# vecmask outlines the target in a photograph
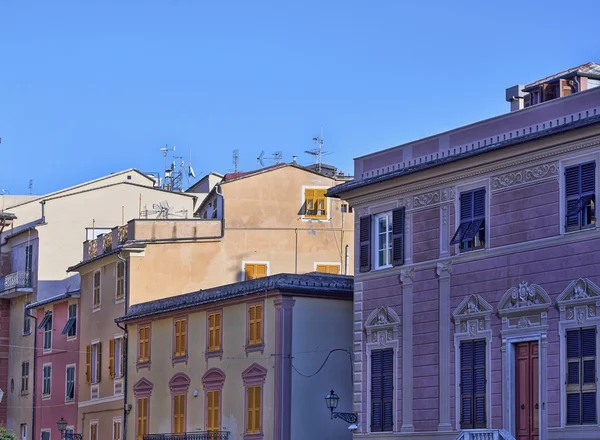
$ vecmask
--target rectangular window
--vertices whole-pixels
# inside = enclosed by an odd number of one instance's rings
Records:
[[[49,397],[51,394],[51,384],[52,366],[50,365],[44,365],[43,368],[43,394],[42,392],[43,397]]]
[[[116,268],[117,273],[116,276],[117,281],[116,288],[116,301],[124,300],[125,290],[125,262],[118,262]]]
[[[147,362],[151,359],[149,358],[150,354],[149,350],[150,348],[150,340],[149,342],[150,334],[150,326],[148,325],[139,327],[138,335],[139,339],[138,352],[139,352],[138,357],[138,362]]]
[[[304,197],[305,199],[305,218],[326,219],[327,217],[327,200],[325,196],[326,189],[305,189]]]
[[[98,424],[96,423],[92,423],[90,426],[90,440],[98,440]]]
[[[262,319],[263,321],[262,311],[263,307],[262,304],[256,304],[248,307],[248,345],[260,345],[262,342]]]
[[[589,162],[587,163],[565,168],[565,230],[568,232],[587,228],[594,227],[596,223],[595,208],[596,201],[595,196],[595,174],[596,162]]]
[[[52,311],[46,311],[45,315],[40,324],[37,328],[43,328],[43,346],[44,350],[50,350],[52,347]]]
[[[29,315],[29,311],[25,308],[30,304],[31,304],[31,301],[29,301],[24,304],[24,316],[23,335],[27,335],[31,333],[31,319]]]
[[[485,235],[485,205],[486,192],[484,187],[476,190],[460,193],[460,223],[449,245],[459,244],[461,251],[467,251],[484,247],[486,238]]]
[[[176,434],[180,434],[185,433],[185,424],[184,420],[185,408],[185,394],[178,394],[173,397],[173,432]]]
[[[121,440],[121,435],[122,429],[121,424],[122,426],[121,420],[113,420],[113,440]]]
[[[68,366],[66,370],[66,392],[65,401],[70,402],[74,400],[75,373],[75,366]]]
[[[220,431],[220,390],[208,390],[207,393],[207,431]]]
[[[50,432],[48,431],[42,431],[41,434],[41,440],[50,440]]]
[[[174,328],[175,334],[175,339],[174,356],[179,357],[186,356],[187,352],[187,318],[180,318],[175,320]]]
[[[98,271],[94,273],[93,278],[93,308],[95,309],[100,307],[101,303],[101,280],[100,271]]]
[[[566,398],[567,410],[566,421],[568,425],[597,425],[597,388],[596,365],[596,327],[590,328],[580,328],[566,331],[567,357]]]
[[[486,428],[486,340],[480,340],[462,341],[460,345],[460,370],[461,414],[461,429],[473,429]]]
[[[360,272],[367,272],[371,270],[371,235],[373,232],[375,265],[376,269],[394,266],[399,266],[404,264],[405,256],[404,248],[405,238],[404,233],[406,220],[405,219],[405,208],[403,207],[394,210],[391,212],[379,214],[374,216],[373,221],[371,216],[364,216],[360,218],[359,249],[359,258]],[[372,222],[374,230],[372,231]]]
[[[26,256],[25,263],[25,271],[30,280],[31,278],[31,274],[33,267],[33,246],[31,245],[27,245],[25,249]]]
[[[215,351],[220,350],[221,340],[221,312],[215,312],[208,315],[209,335],[209,344],[208,351]]]
[[[391,213],[377,215],[375,218],[375,225],[376,247],[375,251],[376,259],[376,267],[379,268],[391,266],[392,250],[392,217]]]
[[[149,407],[148,397],[141,397],[137,399],[137,440],[143,440],[144,435],[148,434],[149,428],[148,411]]]
[[[114,360],[114,378],[119,378],[123,377],[124,371],[124,366],[123,362],[124,356],[124,341],[122,337],[114,338],[114,354],[113,352]]]
[[[393,383],[394,353],[393,349],[385,349],[371,351],[371,432],[384,432],[393,430],[394,417],[393,416],[393,397],[394,385]]]
[[[70,304],[68,307],[68,318],[66,323],[61,333],[62,335],[67,334],[67,338],[72,338],[76,336],[77,312],[77,304]]]
[[[340,273],[340,266],[336,264],[317,264],[316,267],[316,271],[322,273],[339,275]]]
[[[248,386],[247,389],[247,402],[246,433],[261,433],[261,386]]]
[[[22,364],[21,381],[21,393],[25,393],[28,391],[29,375],[29,362],[23,362]]]
[[[21,440],[27,440],[27,424],[21,424],[20,426]]]
[[[244,268],[245,280],[249,280],[266,277],[267,275],[267,264],[253,264],[245,263]]]
[[[95,342],[90,347],[89,358],[89,362],[87,366],[90,372],[90,379],[92,384],[100,383],[101,379],[101,342]]]

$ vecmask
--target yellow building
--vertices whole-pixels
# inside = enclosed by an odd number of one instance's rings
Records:
[[[134,305],[126,316],[117,319],[118,323],[126,325],[128,337],[128,359],[127,422],[128,438],[162,440],[173,438],[173,434],[189,434],[183,439],[269,439],[284,440],[313,438],[315,432],[327,439],[348,439],[352,435],[341,422],[331,420],[323,398],[332,387],[343,397],[349,410],[352,396],[351,378],[352,302],[352,277],[312,273],[302,275],[280,274]]]

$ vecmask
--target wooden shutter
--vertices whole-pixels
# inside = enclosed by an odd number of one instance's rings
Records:
[[[360,218],[360,231],[359,238],[360,242],[359,247],[359,256],[360,272],[366,272],[370,271],[371,267],[371,251],[370,247],[371,229],[371,216],[364,216]]]
[[[460,396],[461,408],[461,429],[473,429],[473,397],[473,345],[472,341],[465,341],[460,343],[460,365],[461,369],[460,384],[461,398]]]
[[[87,344],[86,349],[86,381],[87,383],[91,383],[92,357],[92,346]]]
[[[478,340],[474,342],[474,364],[473,366],[474,378],[473,382],[474,386],[474,424],[475,428],[486,428],[486,340]]]
[[[393,431],[393,393],[394,389],[393,378],[393,349],[385,349],[371,352],[371,432]]]
[[[109,376],[112,380],[115,376],[115,340],[110,338],[109,343]]]
[[[255,432],[254,429],[254,395],[255,387],[251,386],[247,388],[247,412],[246,419],[247,421],[246,432],[251,433]]]
[[[597,397],[596,366],[596,328],[579,328],[566,331],[567,355],[567,376],[566,380],[567,388],[567,425],[597,424],[596,401]]]
[[[255,330],[255,339],[257,344],[263,343],[262,342],[262,317],[263,319],[262,312],[262,306],[263,305],[260,304],[256,305],[256,318],[255,323],[256,321]]]
[[[462,341],[460,347],[460,360],[461,374],[460,379],[461,401],[461,429],[473,429],[486,427],[486,340],[476,340],[474,341]]]
[[[587,204],[594,200],[595,196],[595,172],[596,162],[589,162],[584,164],[571,167],[565,169],[565,204],[566,208],[565,219],[565,231],[577,230],[584,226],[591,224],[591,219],[583,219],[582,214]]]
[[[405,222],[405,207],[393,210],[392,217],[392,253],[393,251],[392,264],[395,266],[403,265],[405,256],[404,253],[404,246],[405,238],[404,240]]]
[[[97,361],[96,365],[97,371],[97,382],[95,383],[100,383],[101,379],[101,369],[102,361],[101,363],[102,353],[102,343],[98,341],[97,346]]]

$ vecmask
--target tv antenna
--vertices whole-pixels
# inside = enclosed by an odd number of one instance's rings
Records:
[[[33,179],[30,179],[29,182],[29,195],[32,195],[33,191]]]
[[[313,137],[313,142],[317,143],[317,147],[311,150],[306,150],[305,153],[316,157],[317,172],[321,172],[322,168],[322,156],[328,154],[328,153],[323,150],[323,143],[324,145],[322,130],[321,131],[321,136]]]
[[[149,215],[156,215],[155,219],[166,219],[174,217],[180,217],[187,218],[187,210],[172,211],[167,201],[160,201],[162,202],[152,204],[152,209],[148,209],[145,205],[145,208],[141,213],[142,216],[147,219]]]
[[[233,157],[234,173],[236,173],[238,172],[239,154],[239,150],[237,149],[235,150],[233,150]]]
[[[281,163],[283,156],[281,151],[277,151],[273,153],[273,156],[269,157],[265,157],[264,155],[265,153],[263,149],[257,159],[257,160],[260,165],[264,167],[265,166],[264,161],[267,160],[272,160],[277,164]]]

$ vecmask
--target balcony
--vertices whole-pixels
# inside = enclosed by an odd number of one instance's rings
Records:
[[[32,275],[31,271],[18,271],[2,277],[0,277],[0,296],[4,298],[10,298],[15,297],[23,293],[33,293],[32,284]]]
[[[143,440],[228,440],[230,432],[228,431],[198,431],[194,432],[179,434],[172,433],[160,434],[148,434],[143,436]]]
[[[471,430],[462,430],[455,440],[515,440],[513,436],[507,431],[502,429],[475,429]]]

